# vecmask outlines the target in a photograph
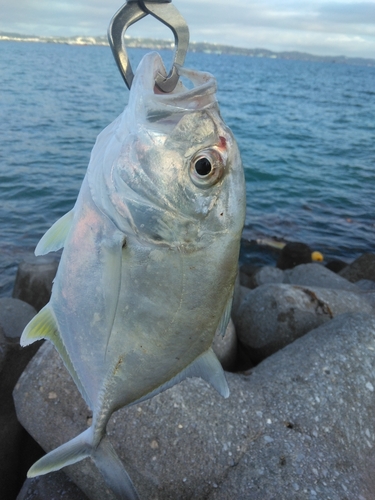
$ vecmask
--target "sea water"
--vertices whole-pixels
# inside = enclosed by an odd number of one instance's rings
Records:
[[[187,56],[186,66],[213,73],[218,80],[218,97],[223,117],[237,139],[245,168],[247,192],[247,213],[244,237],[255,245],[248,245],[241,258],[259,264],[272,263],[273,254],[254,244],[259,239],[269,238],[304,242],[323,253],[326,260],[338,258],[348,262],[365,252],[374,251],[375,217],[375,68],[371,67],[214,54],[192,53]],[[98,133],[124,109],[129,93],[116,66],[109,47],[34,43],[0,42],[0,295],[11,294],[17,266],[27,252],[31,252],[42,235],[53,223],[73,206],[89,161],[90,153]],[[130,52],[133,68],[147,51],[133,48]],[[170,64],[172,52],[162,52],[166,65]]]

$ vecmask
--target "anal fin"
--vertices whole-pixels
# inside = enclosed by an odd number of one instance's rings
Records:
[[[65,365],[86,402],[90,408],[92,407],[86,391],[83,386],[73,365],[70,357],[60,336],[56,319],[51,307],[48,303],[28,324],[25,328],[20,339],[20,345],[24,347],[29,345],[36,341],[44,339],[50,340],[52,342],[62,358]]]

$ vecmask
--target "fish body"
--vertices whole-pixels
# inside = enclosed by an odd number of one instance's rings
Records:
[[[137,70],[125,111],[99,135],[91,155],[90,163],[74,208],[54,225],[39,242],[35,254],[41,254],[64,247],[49,304],[27,325],[20,342],[25,345],[45,337],[53,342],[82,395],[93,412],[93,425],[81,435],[46,455],[29,470],[29,477],[46,473],[91,456],[118,498],[137,498],[134,488],[105,433],[106,424],[113,412],[120,408],[149,398],[189,376],[200,376],[209,382],[226,398],[229,393],[223,372],[211,348],[215,332],[219,329],[224,333],[229,320],[238,260],[240,239],[245,215],[245,194],[243,169],[235,140],[221,119],[215,96],[216,85],[213,76],[182,68],[179,73],[193,82],[194,88],[186,89],[181,82],[171,94],[157,94],[154,88],[155,75],[163,70],[161,57],[154,53],[145,56]]]

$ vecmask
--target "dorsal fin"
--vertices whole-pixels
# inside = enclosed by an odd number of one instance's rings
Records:
[[[25,328],[21,336],[20,341],[20,346],[27,346],[38,340],[45,339],[49,340],[52,342],[62,358],[65,365],[86,402],[90,408],[92,408],[91,403],[85,390],[77,374],[70,357],[60,336],[57,323],[53,311],[48,303],[28,324]]]
[[[181,372],[166,383],[131,404],[131,405],[136,404],[149,399],[161,393],[179,383],[187,378],[196,377],[201,378],[210,384],[219,394],[225,398],[229,397],[229,390],[223,369],[213,350],[210,347],[210,349],[197,358],[197,359]]]
[[[46,232],[39,242],[35,250],[35,255],[37,256],[46,254],[50,252],[59,250],[64,247],[65,240],[67,236],[70,229],[74,214],[73,210],[71,210],[53,224],[50,229]]]

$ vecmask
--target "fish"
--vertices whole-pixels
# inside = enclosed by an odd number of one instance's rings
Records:
[[[42,476],[90,456],[117,498],[134,500],[138,497],[134,486],[106,433],[106,426],[113,412],[123,407],[147,400],[189,377],[200,377],[209,383],[225,398],[229,396],[229,390],[223,370],[211,347],[216,332],[224,334],[229,321],[246,207],[244,172],[238,147],[232,133],[221,117],[216,95],[216,80],[210,73],[179,67],[180,80],[173,92],[165,94],[157,90],[155,80],[157,73],[166,74],[163,62],[158,52],[145,54],[137,69],[125,110],[98,135],[75,205],[44,234],[34,252],[39,256],[63,248],[49,303],[27,325],[20,339],[22,347],[44,338],[53,343],[86,403],[93,413],[92,425],[81,434],[45,455],[30,468],[28,477]]]

